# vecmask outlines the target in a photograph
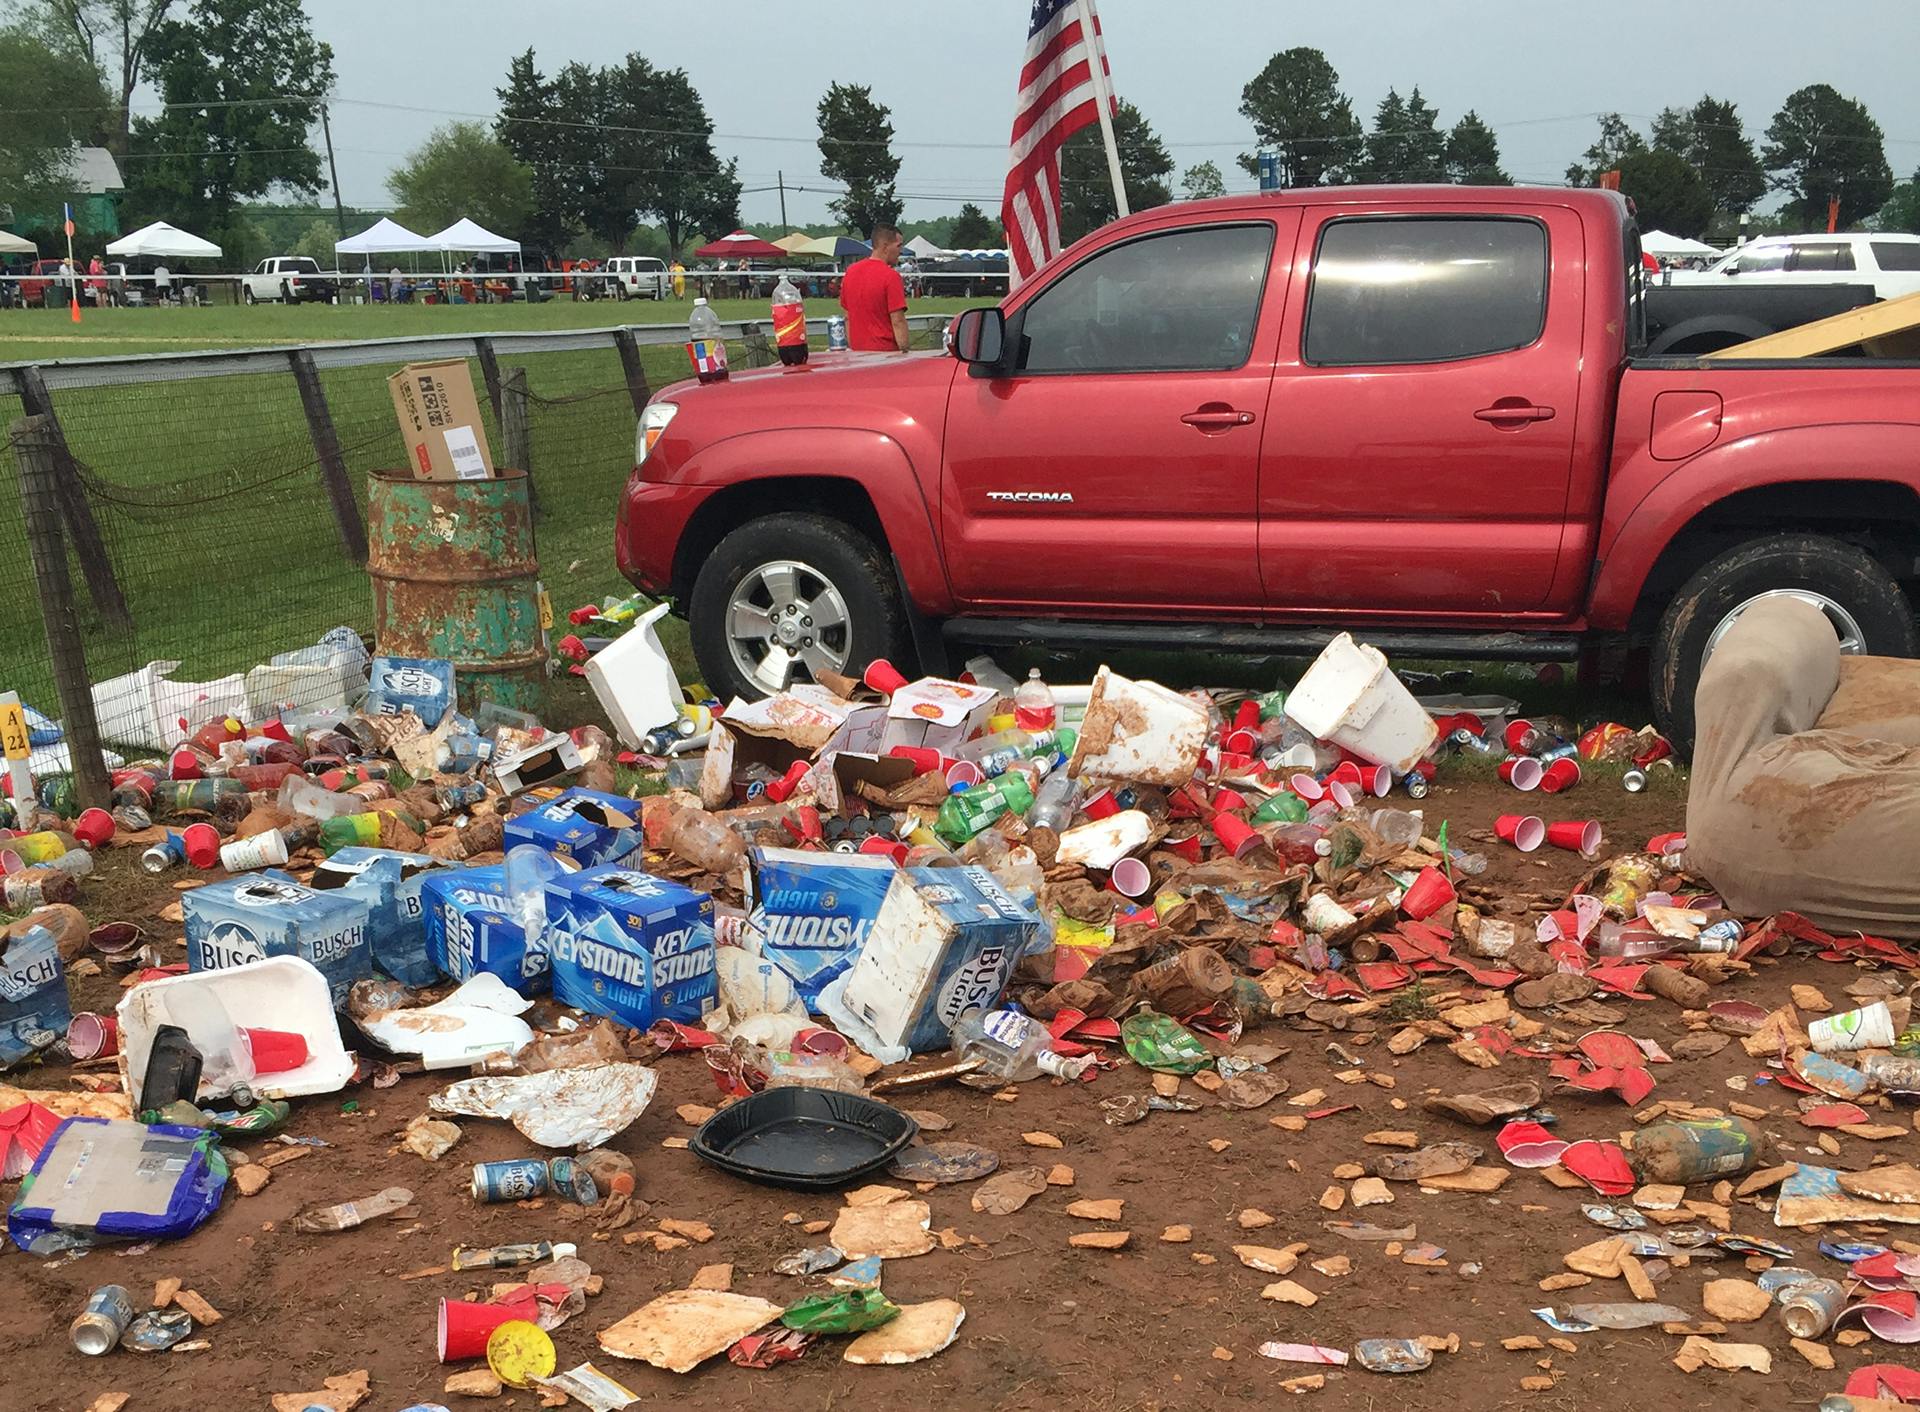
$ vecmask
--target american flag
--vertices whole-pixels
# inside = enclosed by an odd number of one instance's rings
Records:
[[[1060,148],[1075,132],[1099,120],[1092,62],[1097,57],[1103,76],[1109,74],[1100,26],[1092,0],[1034,0],[1010,145],[1009,170],[1004,191],[1002,213],[1015,282],[1032,275],[1060,249],[1061,187]],[[1082,15],[1094,32],[1088,36]]]

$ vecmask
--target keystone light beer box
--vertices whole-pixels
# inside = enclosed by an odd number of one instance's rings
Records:
[[[309,885],[317,891],[332,892],[366,902],[369,908],[369,943],[375,969],[409,986],[427,986],[441,980],[441,971],[427,948],[423,888],[429,872],[458,867],[451,862],[428,855],[365,847],[342,848],[316,867]]]
[[[23,928],[22,933],[9,939],[0,938],[0,1069],[7,1068],[48,1047],[66,1033],[71,1020],[71,1007],[56,937],[48,928],[36,925]]]
[[[545,938],[529,937],[508,911],[504,864],[433,871],[422,884],[426,949],[430,958],[446,975],[462,982],[481,972],[492,974],[523,995],[531,996],[548,988],[549,958]]]
[[[570,858],[585,868],[623,860],[644,842],[637,819],[638,803],[616,795],[572,787],[555,798],[509,821],[505,826],[503,847],[509,849],[521,844],[533,844],[558,857]]]
[[[1017,962],[1037,936],[1041,921],[1032,910],[1009,895],[985,868],[970,866],[962,868],[911,868],[895,874],[863,949],[849,970],[843,993],[845,1006],[870,1027],[883,1043],[923,1051],[947,1047],[953,1022],[972,1006],[992,1007]]]
[[[611,1018],[622,1024],[643,1030],[662,1018],[697,1023],[715,993],[713,903],[709,896],[632,869],[604,865],[549,881],[546,898],[553,992],[559,1002]]]
[[[746,942],[781,969],[811,1009],[821,989],[847,970],[861,951],[898,870],[888,856],[825,853],[776,848],[753,849],[752,896],[745,931]]]
[[[186,893],[182,899],[190,971],[196,972],[227,968],[278,955],[295,955],[313,964],[328,980],[336,1009],[343,1007],[352,982],[372,976],[368,901],[338,892],[316,891],[275,869],[214,882]]]

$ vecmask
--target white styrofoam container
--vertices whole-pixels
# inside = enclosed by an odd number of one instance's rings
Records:
[[[1070,775],[1176,787],[1189,783],[1206,744],[1209,717],[1191,700],[1152,681],[1134,681],[1113,673],[1103,664],[1091,685],[1069,769]]]
[[[685,699],[673,668],[657,636],[655,625],[670,609],[664,602],[636,619],[627,632],[589,659],[585,667],[586,678],[624,745],[637,751],[648,731],[675,722]]]
[[[244,679],[238,674],[203,683],[170,681],[167,675],[180,666],[179,661],[155,661],[135,672],[93,685],[91,692],[102,736],[109,741],[167,751],[186,737],[180,719],[195,723],[223,715],[245,716],[248,708]]]
[[[138,1110],[147,1062],[155,1031],[169,1021],[168,996],[173,987],[193,986],[212,991],[239,1026],[297,1033],[305,1037],[310,1055],[305,1065],[283,1073],[262,1076],[252,1087],[259,1097],[293,1097],[338,1092],[351,1078],[356,1064],[342,1043],[328,979],[311,963],[297,956],[281,955],[223,969],[187,973],[136,985],[119,1001],[120,1067],[123,1083]]]
[[[1411,770],[1432,746],[1439,732],[1433,719],[1393,673],[1384,654],[1342,632],[1329,643],[1286,699],[1285,714],[1317,738],[1342,747],[1369,761],[1388,765],[1397,776]]]

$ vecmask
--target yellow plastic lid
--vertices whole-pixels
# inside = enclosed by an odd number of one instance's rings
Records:
[[[486,1350],[489,1368],[503,1383],[518,1388],[527,1388],[533,1379],[550,1377],[556,1371],[557,1361],[554,1345],[548,1334],[533,1323],[525,1320],[512,1320],[497,1326],[489,1337]]]

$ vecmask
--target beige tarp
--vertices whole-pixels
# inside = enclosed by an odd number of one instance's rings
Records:
[[[1894,659],[1841,657],[1835,632],[1820,611],[1796,600],[1781,597],[1756,604],[1729,630],[1702,673],[1696,700],[1696,745],[1687,820],[1688,861],[1736,911],[1749,916],[1796,910],[1826,929],[1920,939],[1920,664]]]

